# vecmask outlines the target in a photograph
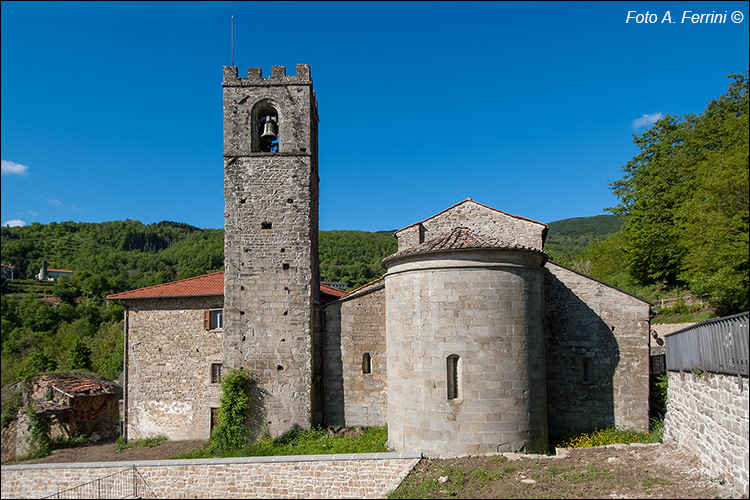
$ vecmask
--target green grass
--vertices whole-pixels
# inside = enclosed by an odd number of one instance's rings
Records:
[[[653,477],[649,476],[641,481],[642,486],[647,489],[652,486],[659,485],[663,485],[668,486],[674,484],[672,481],[662,479],[658,477]]]
[[[340,454],[386,452],[387,431],[386,427],[377,427],[353,429],[343,433],[337,434],[334,429],[327,429],[319,427],[308,430],[296,428],[275,439],[266,436],[258,442],[242,448],[219,454],[210,449],[209,445],[172,457],[178,459],[209,458],[218,457],[272,456],[289,455]]]

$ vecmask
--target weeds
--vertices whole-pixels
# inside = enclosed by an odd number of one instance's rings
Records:
[[[318,427],[307,430],[297,427],[274,439],[267,435],[258,442],[239,448],[231,450],[212,450],[207,446],[173,457],[178,459],[193,458],[296,455],[329,454],[367,453],[386,452],[387,431],[386,427],[380,427],[345,429],[329,429]]]
[[[557,439],[556,447],[569,448],[594,447],[615,444],[646,443],[658,443],[662,441],[664,425],[663,419],[658,420],[654,419],[651,423],[651,432],[645,433],[612,427],[603,429],[599,429],[589,432],[582,432],[572,431],[565,434]]]
[[[649,476],[641,481],[642,486],[647,489],[652,486],[659,485],[663,485],[667,486],[675,484],[671,481],[662,479],[663,478]]]

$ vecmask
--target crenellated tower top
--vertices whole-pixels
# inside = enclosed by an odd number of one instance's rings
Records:
[[[285,66],[272,66],[272,75],[263,78],[261,68],[249,68],[247,78],[239,78],[237,66],[224,66],[222,87],[237,86],[251,86],[296,85],[312,85],[312,80],[310,74],[310,69],[308,64],[296,64],[296,74],[287,76]]]

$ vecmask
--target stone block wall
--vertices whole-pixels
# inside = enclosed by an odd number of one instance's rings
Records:
[[[550,434],[555,434],[571,429],[591,430],[597,427],[613,426],[647,431],[649,422],[649,304],[633,296],[556,264],[547,262],[545,277],[545,323],[547,350],[547,377]]]
[[[314,303],[318,295],[318,205],[317,110],[308,65],[298,65],[296,76],[287,76],[284,66],[274,66],[270,77],[262,78],[259,68],[250,68],[247,78],[237,78],[237,67],[225,67],[223,83],[224,126],[225,260],[225,315],[224,356],[227,366],[247,369],[258,388],[255,420],[263,431],[266,425],[272,436],[278,436],[296,424],[308,429],[313,420],[314,346]],[[278,152],[262,152],[257,146],[259,139],[258,126],[259,114],[271,109],[278,115]]]
[[[381,281],[349,298],[328,305],[325,310],[326,342],[324,349],[325,401],[327,412],[326,425],[365,426],[382,426],[386,424],[386,376],[385,299],[384,281]],[[370,357],[370,373],[363,373],[363,356],[367,353]]]
[[[450,231],[457,227],[466,227],[473,232],[494,238],[510,246],[518,244],[527,248],[542,250],[546,225],[520,217],[513,216],[470,200],[466,200],[421,222],[400,230],[395,233],[398,239],[398,250],[400,251],[432,239]]]
[[[413,256],[390,264],[386,276],[387,386],[389,446],[396,450],[421,451],[429,457],[545,449],[547,445],[547,411],[544,355],[542,256],[533,252],[467,250],[428,256]],[[448,388],[453,384],[448,357],[459,355],[457,373],[458,396],[452,398]]]
[[[748,397],[750,380],[747,376],[739,376],[706,372],[699,376],[692,373],[668,371],[668,403],[665,423],[664,442],[674,444],[696,455],[704,465],[717,475],[724,476],[737,492],[747,498],[749,492],[750,448],[749,416],[750,401]]]
[[[351,455],[260,457],[224,459],[153,461],[79,465],[73,464],[50,464],[2,467],[2,498],[40,498],[129,468],[134,466],[156,498],[383,498],[397,487],[419,460],[419,456],[392,453]],[[129,493],[130,484],[125,483],[123,492]]]
[[[204,310],[222,308],[222,296],[207,296],[138,300],[128,300],[126,312],[127,384],[125,391],[127,414],[126,430],[128,441],[163,435],[170,440],[200,440],[209,438],[211,408],[220,406],[221,388],[219,383],[211,383],[211,362],[222,362],[222,331],[204,329]]]

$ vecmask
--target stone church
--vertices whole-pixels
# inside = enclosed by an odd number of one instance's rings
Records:
[[[287,76],[284,66],[274,66],[271,75],[263,78],[260,68],[250,68],[246,77],[239,77],[235,66],[223,68],[225,226],[225,271],[108,296],[125,306],[124,432],[128,440],[159,436],[174,440],[207,439],[216,420],[221,393],[220,374],[231,368],[245,368],[254,380],[252,425],[256,437],[266,432],[276,437],[296,425],[388,426],[388,446],[397,451],[417,451],[431,457],[547,448],[549,435],[571,428],[586,429],[610,426],[648,430],[650,303],[548,260],[543,250],[547,225],[503,212],[467,198],[441,212],[395,232],[399,251],[385,259],[386,275],[348,294],[320,284],[318,258],[318,110],[308,65],[297,65],[295,75]]]

